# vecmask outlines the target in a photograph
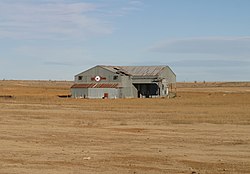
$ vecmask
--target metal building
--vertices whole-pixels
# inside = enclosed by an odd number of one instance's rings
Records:
[[[98,65],[85,71],[75,75],[75,84],[71,87],[71,91],[72,97],[77,98],[139,98],[160,97],[164,97],[168,95],[171,89],[175,88],[176,82],[176,76],[174,72],[167,66],[112,66]]]

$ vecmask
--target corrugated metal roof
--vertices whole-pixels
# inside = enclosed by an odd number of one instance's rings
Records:
[[[97,83],[92,83],[90,84],[75,84],[70,88],[117,88],[118,86],[117,82],[116,84]]]
[[[122,70],[123,69],[134,76],[154,76],[159,75],[160,71],[165,67],[163,66],[122,66]]]
[[[115,73],[119,73],[120,74],[121,73],[127,75],[133,75],[131,74],[124,69],[120,66],[111,66],[101,65],[101,67],[106,69],[110,71]]]
[[[106,66],[102,65],[101,67],[102,67],[116,73],[124,73],[125,75],[140,76],[155,76],[159,75],[160,71],[167,66]]]

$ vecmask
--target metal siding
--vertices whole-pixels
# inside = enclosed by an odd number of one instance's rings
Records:
[[[129,87],[124,87],[120,89],[120,98],[137,98],[137,90],[133,85]]]
[[[167,67],[163,69],[159,75],[159,78],[163,79],[162,80],[159,84],[160,89],[160,93],[161,95],[159,96],[167,96],[172,89],[172,87],[175,88],[176,86],[176,76],[171,69],[167,66]],[[164,87],[164,88],[161,87],[165,86]]]
[[[132,77],[134,85],[135,84],[141,84],[150,83],[148,84],[153,83],[158,80],[158,77],[152,77],[154,78],[150,77],[146,78],[148,77]]]
[[[166,79],[168,84],[172,83],[176,83],[176,76],[173,72],[169,67],[165,67],[159,74],[159,77],[163,79]]]
[[[103,98],[105,93],[108,93],[108,98],[118,98],[119,94],[118,96],[118,89],[110,88],[88,88],[88,98]]]
[[[94,83],[96,82],[91,79],[94,78],[96,76],[98,76],[106,78],[104,81],[104,79],[99,82],[102,83],[106,83],[115,82],[117,83],[121,81],[120,77],[119,76],[121,75],[116,74],[116,73],[106,69],[100,66],[96,66],[88,70],[76,75],[75,78],[75,82],[78,83]],[[115,75],[119,77],[118,78],[117,80],[113,80],[113,76]],[[84,77],[83,78],[83,80],[79,81],[78,78],[80,76]]]
[[[121,76],[121,83],[122,89],[121,87],[120,94],[121,98],[135,98],[137,95],[137,91],[132,82],[132,80],[131,76]]]
[[[71,88],[71,93],[73,98],[84,98],[84,95],[87,99],[88,95],[88,89],[86,88]]]
[[[118,98],[119,96],[119,89],[111,88],[72,88],[71,91],[72,97],[75,98],[102,98],[104,97],[104,93],[108,93],[108,98]]]

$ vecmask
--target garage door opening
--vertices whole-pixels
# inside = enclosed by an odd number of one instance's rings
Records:
[[[152,97],[151,98],[155,96],[155,97],[159,95],[160,94],[160,90],[158,85],[154,83],[149,83],[151,84],[132,84],[136,87],[138,95],[136,96],[139,98],[148,98]]]

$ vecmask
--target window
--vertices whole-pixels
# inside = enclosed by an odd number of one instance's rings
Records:
[[[78,80],[81,81],[83,78],[83,76],[78,76]]]
[[[113,80],[117,80],[118,78],[118,76],[116,74],[114,77],[113,75]]]

